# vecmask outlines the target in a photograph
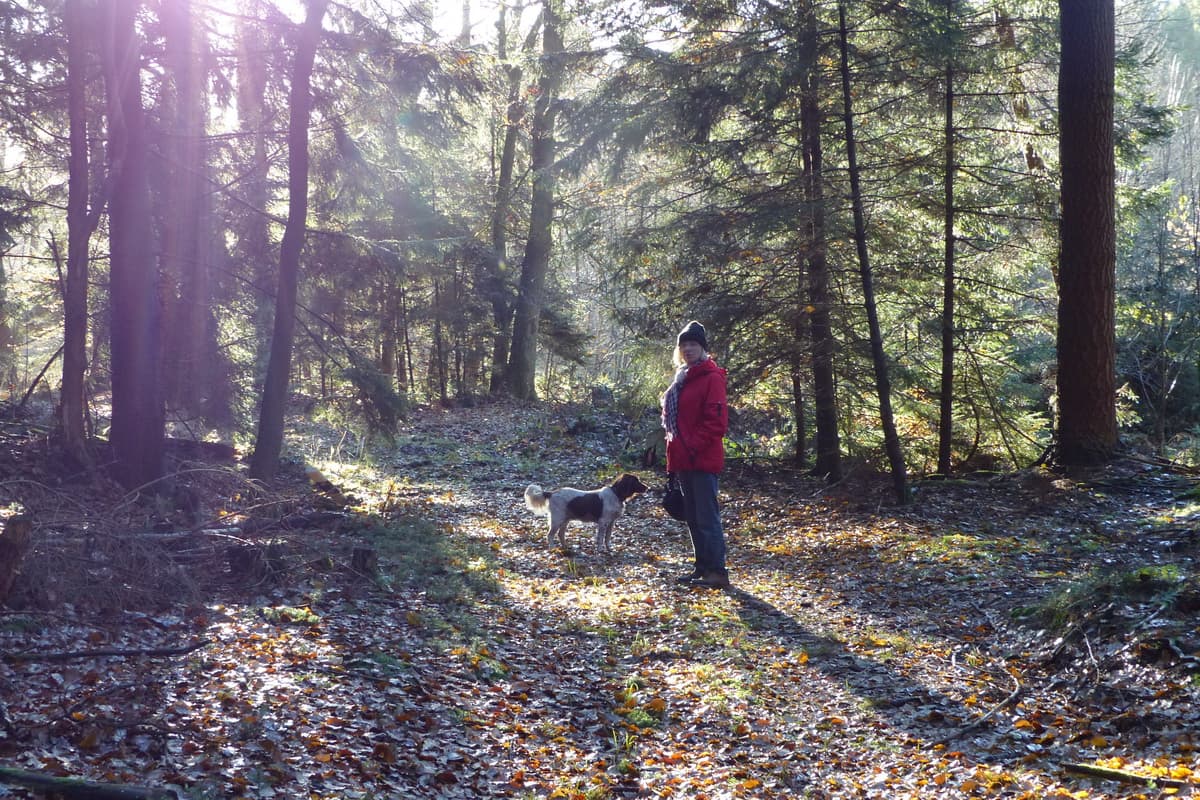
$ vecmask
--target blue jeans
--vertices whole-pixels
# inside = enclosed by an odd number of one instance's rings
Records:
[[[725,575],[726,543],[720,519],[717,496],[718,492],[718,478],[716,474],[698,471],[684,471],[677,474],[684,499],[685,517],[690,533],[694,551],[696,569],[702,572],[717,572]]]

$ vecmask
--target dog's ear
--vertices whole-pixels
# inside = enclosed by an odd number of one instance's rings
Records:
[[[632,496],[636,494],[648,491],[649,488],[641,481],[639,477],[631,473],[625,473],[620,476],[617,482],[621,492],[627,496]]]

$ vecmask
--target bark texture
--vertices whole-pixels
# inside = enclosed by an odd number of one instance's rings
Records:
[[[1061,241],[1057,346],[1058,364],[1057,460],[1066,464],[1095,464],[1113,457],[1118,445],[1115,400],[1115,254],[1113,122],[1115,39],[1113,0],[1060,0],[1061,61],[1059,83],[1061,170]]]

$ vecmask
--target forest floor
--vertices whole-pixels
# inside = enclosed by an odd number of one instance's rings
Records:
[[[658,508],[658,491],[635,499],[615,528],[613,556],[593,553],[589,526],[572,524],[566,553],[545,545],[545,523],[522,506],[526,483],[591,488],[629,468],[621,459],[640,440],[628,421],[613,413],[500,404],[414,413],[393,445],[365,460],[345,457],[346,442],[307,430],[290,447],[310,454],[345,498],[318,494],[294,464],[271,492],[251,484],[238,467],[191,454],[179,457],[174,493],[154,498],[127,496],[99,479],[63,478],[34,440],[6,441],[10,466],[0,477],[4,502],[20,500],[35,520],[34,542],[0,623],[0,797],[29,797],[19,781],[33,774],[166,789],[183,798],[1154,798],[1186,794],[1200,784],[1200,605],[1196,477],[1132,459],[1072,476],[1039,471],[920,482],[911,505],[895,506],[885,477],[860,474],[832,487],[790,470],[732,461],[720,484],[733,590],[682,588],[672,580],[692,567],[686,530]],[[657,490],[662,472],[634,469]]]

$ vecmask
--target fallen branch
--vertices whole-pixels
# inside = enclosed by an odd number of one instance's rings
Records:
[[[155,656],[168,656],[185,654],[210,644],[210,640],[205,639],[188,645],[172,648],[140,649],[106,649],[83,651],[36,653],[8,653],[0,654],[0,659],[7,661],[62,661],[104,657]]]
[[[957,731],[944,737],[935,744],[935,746],[943,746],[973,730],[980,728],[992,717],[1003,709],[1013,704],[1023,694],[1024,689],[1017,677],[1009,673],[1010,677],[1015,685],[1014,690],[1000,703],[995,706],[980,718],[961,728]]]
[[[0,782],[25,786],[45,795],[64,798],[68,800],[179,800],[174,790],[116,784],[88,782],[80,779],[45,776],[37,773],[4,767],[0,767]]]
[[[42,368],[38,374],[33,380],[19,402],[15,407],[13,413],[14,417],[19,416],[24,413],[25,408],[28,402],[44,375],[63,352],[65,348],[65,344],[59,347]]]
[[[1063,762],[1059,765],[1068,772],[1110,780],[1141,785],[1179,789],[1189,791],[1196,785],[1188,781],[1161,777],[1148,776],[1118,769],[1078,763]]]

